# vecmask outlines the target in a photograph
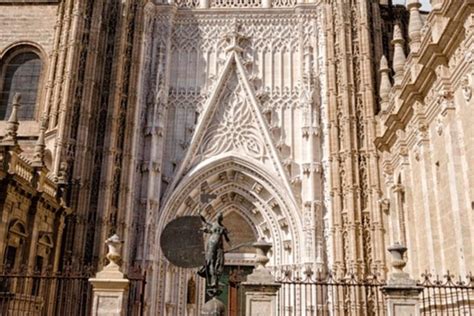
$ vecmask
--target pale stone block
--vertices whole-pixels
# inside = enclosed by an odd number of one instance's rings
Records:
[[[276,310],[276,294],[278,290],[279,286],[271,286],[260,286],[250,287],[253,289],[247,291],[245,295],[246,296],[245,301],[245,315],[252,316],[258,316],[277,315]],[[248,287],[248,285],[244,285],[244,287]]]
[[[92,315],[103,316],[118,316],[125,315],[125,312],[123,308],[124,297],[128,287],[129,281],[125,279],[102,279],[94,278],[89,280],[93,287],[93,300]]]

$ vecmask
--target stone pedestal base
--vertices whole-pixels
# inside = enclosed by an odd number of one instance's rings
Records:
[[[215,297],[205,303],[203,307],[201,312],[201,316],[225,316],[226,314],[226,310],[225,305]]]
[[[97,273],[96,278],[89,279],[89,281],[93,287],[93,303],[91,315],[96,316],[120,316],[125,315],[124,307],[124,297],[128,288],[129,280],[123,278],[123,274],[119,271],[117,266],[117,269],[110,269],[105,268],[102,272]]]
[[[275,283],[271,284],[254,284],[245,282],[242,283],[245,293],[245,315],[248,316],[266,315],[271,316],[277,316],[276,301],[277,293],[281,285]]]
[[[257,268],[254,272],[247,277],[247,281],[242,283],[243,289],[245,293],[245,316],[262,315],[275,316],[277,315],[276,306],[276,299],[277,293],[281,285],[274,282],[274,279],[269,270],[265,268]]]
[[[422,287],[416,286],[413,281],[413,284],[390,284],[390,281],[389,284],[383,288],[387,304],[387,316],[416,316],[420,315],[419,295],[423,289]]]

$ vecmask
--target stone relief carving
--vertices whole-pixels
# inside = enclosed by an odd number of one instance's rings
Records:
[[[221,153],[234,150],[239,151],[249,156],[259,160],[263,159],[266,155],[265,145],[260,131],[257,129],[258,124],[250,108],[246,94],[238,82],[233,89],[227,91],[227,95],[220,101],[226,105],[219,107],[213,121],[209,127],[208,132],[204,137],[202,149],[202,154],[208,157],[217,155]]]
[[[301,93],[301,82],[297,65],[303,57],[299,47],[312,47],[314,39],[310,35],[316,33],[316,16],[307,14],[301,16],[284,14],[276,14],[270,17],[260,14],[242,14],[204,15],[194,16],[182,13],[177,15],[173,23],[173,28],[166,28],[165,32],[170,32],[170,71],[168,107],[176,109],[170,112],[170,120],[174,121],[174,132],[168,134],[166,142],[169,149],[165,154],[171,160],[180,161],[188,148],[189,142],[194,132],[190,125],[195,125],[206,100],[214,89],[215,83],[225,57],[226,42],[225,37],[238,23],[240,32],[246,36],[244,50],[246,71],[261,99],[262,105],[272,113],[271,134],[275,144],[280,143],[286,147],[296,131],[282,124],[294,115],[292,111],[296,111],[301,107],[301,103],[296,101]],[[164,168],[164,175],[171,178],[173,168],[169,163]],[[286,156],[292,153],[281,153]],[[184,66],[188,71],[182,71]],[[313,85],[310,91],[315,91]],[[184,120],[186,124],[179,124]]]
[[[330,167],[327,161],[323,168],[318,155],[308,159],[297,143],[315,139],[315,153],[319,145],[319,137],[328,131],[328,125],[321,125],[322,129],[316,129],[319,119],[319,107],[325,104],[322,100],[326,95],[318,90],[324,85],[325,49],[324,28],[316,15],[305,10],[304,14],[286,13],[264,14],[247,12],[243,13],[224,11],[220,15],[204,13],[193,14],[184,10],[169,10],[160,7],[153,14],[153,28],[147,40],[149,74],[145,79],[144,95],[148,94],[145,131],[155,130],[158,125],[161,131],[160,144],[164,157],[150,157],[153,153],[144,152],[147,174],[160,171],[163,182],[161,190],[171,187],[179,176],[180,165],[190,150],[194,150],[198,161],[201,156],[213,156],[231,151],[235,151],[255,159],[265,159],[265,165],[275,167],[277,159],[293,181],[289,189],[285,188],[285,195],[296,189],[302,192],[308,191],[308,179],[303,180],[300,166],[304,163],[311,163],[311,174],[317,182]],[[301,212],[299,196],[294,206],[278,203],[280,207],[270,210],[253,202],[253,208],[249,207],[250,217],[258,219],[256,229],[290,252],[291,256],[275,248],[274,261],[294,264],[300,262],[304,253],[314,255],[317,244],[323,244],[322,240],[314,239],[314,231],[324,224],[321,218],[313,218],[313,222],[305,243],[295,237],[298,217],[290,218],[287,211]],[[231,75],[225,83],[217,82],[227,59],[225,35],[231,30],[234,20],[238,20],[242,26],[239,31],[245,35],[247,42],[241,55],[244,72]],[[316,79],[304,87],[302,77],[307,71],[302,69],[303,47],[313,47],[310,69]],[[220,98],[206,124],[206,130],[198,128],[210,109],[207,102],[216,89],[216,85],[221,86]],[[269,184],[252,181],[249,187],[235,188],[243,192],[254,192],[267,200]],[[300,123],[303,117],[303,104],[308,125],[316,127],[303,139]],[[177,0],[178,6],[192,7],[199,4],[195,0]],[[149,223],[150,245],[155,242],[152,237],[160,228],[153,223]],[[247,79],[250,84],[250,91],[258,91],[256,104],[249,100]],[[218,178],[222,181],[235,175],[221,169]],[[304,89],[310,95],[305,102],[297,102]],[[245,170],[245,178],[235,182],[246,183],[253,170]],[[268,125],[255,114],[262,113],[264,119],[268,119],[265,113],[270,113]],[[191,141],[199,134],[201,144],[197,145]],[[326,196],[323,210],[329,205],[331,199]],[[171,302],[177,309],[181,308],[180,302]],[[152,139],[153,133],[145,134],[145,139]],[[291,3],[296,0],[278,0],[282,3]],[[210,169],[205,176],[209,176],[217,170]],[[312,216],[323,216],[325,209]],[[273,235],[276,230],[281,230],[281,236]],[[160,116],[155,115],[159,109],[164,113]],[[245,200],[252,204],[248,196],[244,194]],[[247,78],[243,84],[240,76]],[[161,160],[162,164],[152,164]],[[183,192],[186,197],[191,192]],[[244,203],[236,200],[231,203]],[[158,288],[160,294],[164,288]]]

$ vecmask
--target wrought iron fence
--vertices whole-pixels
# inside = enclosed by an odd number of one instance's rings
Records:
[[[449,273],[449,272],[442,278],[433,275],[427,272],[422,275],[422,281],[418,282],[418,285],[424,288],[420,296],[421,302],[421,314],[426,316],[431,315],[474,315],[474,278],[471,274],[465,278],[459,277],[457,278]]]
[[[336,315],[386,315],[387,308],[385,298],[382,289],[387,283],[376,275],[371,275],[362,279],[353,274],[339,279],[330,274],[324,275],[316,275],[310,271],[300,274],[290,271],[285,271],[276,279],[281,286],[277,298],[277,315],[291,316]],[[420,295],[420,314],[426,316],[439,315],[474,316],[474,278],[471,274],[465,278],[456,278],[449,272],[442,278],[426,273],[422,275],[422,280],[416,284],[423,288]]]
[[[384,296],[380,289],[386,284],[375,275],[372,275],[363,279],[359,279],[353,274],[343,278],[339,279],[330,274],[322,275],[321,274],[315,275],[310,271],[304,272],[302,277],[289,271],[285,271],[281,277],[276,279],[281,285],[277,298],[277,314],[287,316],[340,315],[385,315],[386,311],[386,306]]]
[[[95,276],[95,270],[88,266],[69,266],[59,272],[54,272],[49,269],[38,271],[29,272],[27,267],[18,268],[14,270],[6,268],[0,268],[0,315],[57,316],[69,315],[80,316],[90,315],[93,297],[92,287],[88,279]],[[127,315],[135,316],[144,315],[144,301],[145,277],[140,268],[132,268],[127,276],[130,282],[126,305]]]
[[[93,271],[88,265],[80,268],[69,266],[60,272],[54,272],[50,269],[43,269],[40,271],[33,271],[29,272],[28,267],[19,267],[13,270],[7,267],[0,269],[0,315],[27,315],[31,316],[42,315],[75,315],[82,316],[89,315],[92,298],[92,290],[90,285],[88,279],[93,276]]]

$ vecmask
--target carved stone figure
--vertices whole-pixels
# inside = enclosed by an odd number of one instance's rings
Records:
[[[219,213],[215,222],[210,223],[200,214],[201,219],[203,223],[202,231],[210,235],[207,241],[205,252],[205,265],[198,271],[198,275],[206,279],[206,283],[209,288],[208,293],[212,296],[218,295],[218,291],[219,279],[223,272],[224,266],[224,255],[223,238],[229,243],[228,230],[222,225],[223,214]]]

